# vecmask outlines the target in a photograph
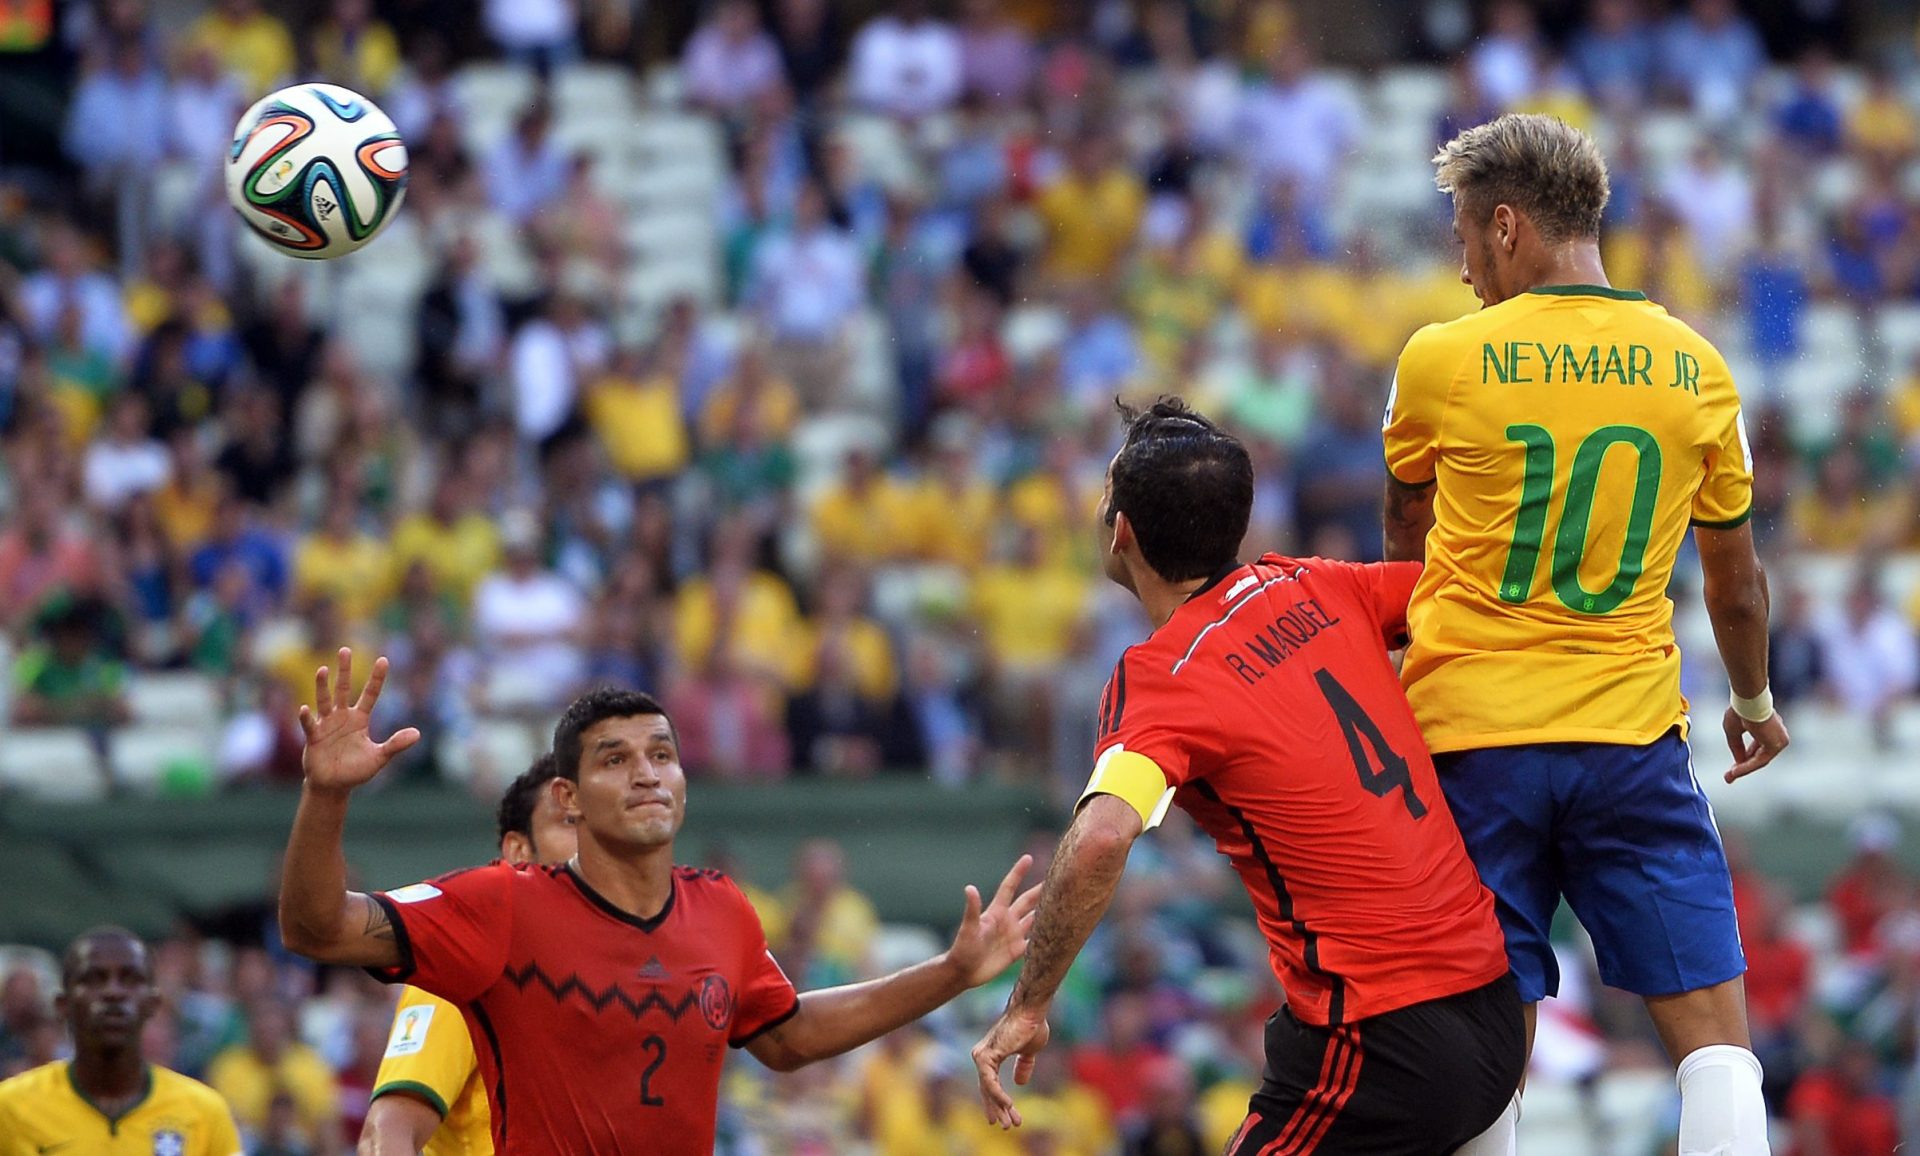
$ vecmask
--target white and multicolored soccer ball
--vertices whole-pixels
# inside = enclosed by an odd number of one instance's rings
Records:
[[[393,121],[368,99],[340,86],[308,82],[270,93],[246,111],[236,129],[226,168],[226,188],[230,202],[249,226],[276,248],[300,259],[328,259],[354,252],[375,237],[398,210],[407,184],[407,152]]]

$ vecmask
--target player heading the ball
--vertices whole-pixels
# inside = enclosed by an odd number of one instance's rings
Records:
[[[1728,782],[1766,766],[1789,742],[1768,690],[1767,586],[1751,535],[1752,470],[1738,395],[1725,361],[1706,340],[1640,293],[1609,285],[1598,238],[1610,186],[1602,154],[1587,135],[1550,116],[1508,115],[1461,133],[1435,156],[1439,189],[1452,195],[1464,279],[1485,307],[1475,314],[1419,330],[1401,353],[1385,418],[1387,556],[1426,561],[1413,597],[1404,681],[1471,855],[1499,903],[1509,957],[1528,1008],[1558,988],[1549,925],[1563,895],[1592,937],[1602,980],[1643,997],[1680,1076],[1680,1156],[1759,1156],[1768,1150],[1759,1063],[1750,1050],[1741,978],[1745,970],[1724,849],[1691,765],[1669,582],[1689,528],[1699,551],[1705,602],[1733,694],[1722,725],[1734,759]]]

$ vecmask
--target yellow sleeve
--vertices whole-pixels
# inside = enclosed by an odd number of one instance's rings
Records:
[[[242,1156],[244,1149],[231,1110],[219,1096],[209,1090],[204,1102],[207,1119],[206,1140],[203,1156]]]
[[[404,988],[396,1013],[388,1046],[377,1073],[372,1098],[394,1093],[408,1093],[428,1103],[444,1118],[477,1066],[469,1031],[458,1008],[444,1000],[409,986]]]
[[[1403,350],[1397,364],[1383,422],[1383,435],[1387,467],[1394,478],[1406,484],[1421,485],[1434,481],[1442,417],[1453,371],[1444,356],[1444,344],[1430,327],[1415,333]]]
[[[1717,444],[1707,455],[1705,476],[1692,504],[1691,518],[1694,525],[1712,529],[1733,529],[1746,522],[1751,515],[1753,477],[1749,445],[1736,391],[1725,363],[1716,357],[1705,361],[1703,372],[1719,379],[1703,382],[1703,393],[1716,399]]]
[[[1159,825],[1171,803],[1174,792],[1161,768],[1149,758],[1115,743],[1100,755],[1087,785],[1076,804],[1076,808],[1097,793],[1112,795],[1127,803],[1139,814],[1146,829],[1150,830]]]

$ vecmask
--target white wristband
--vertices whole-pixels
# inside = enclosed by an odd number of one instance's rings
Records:
[[[1758,695],[1751,698],[1744,698],[1735,693],[1731,695],[1731,707],[1735,713],[1748,722],[1759,723],[1767,721],[1775,714],[1773,695],[1769,687],[1764,687]]]

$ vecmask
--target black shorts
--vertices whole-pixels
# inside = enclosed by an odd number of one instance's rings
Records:
[[[1270,1019],[1266,1032],[1267,1071],[1261,1088],[1251,1099],[1248,1118],[1227,1148],[1229,1156],[1446,1156],[1490,1127],[1516,1094],[1525,1064],[1524,1020],[1515,982],[1510,975],[1480,988],[1332,1028],[1303,1025],[1284,1008]]]

